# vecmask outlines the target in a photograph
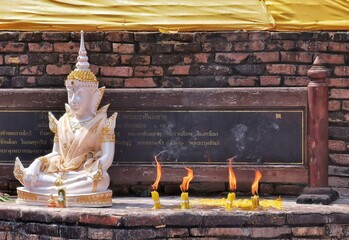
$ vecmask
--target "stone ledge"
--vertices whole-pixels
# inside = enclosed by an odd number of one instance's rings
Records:
[[[212,207],[194,206],[188,210],[182,210],[178,207],[180,203],[179,197],[162,197],[161,202],[165,208],[153,211],[151,198],[117,198],[113,200],[114,204],[112,208],[64,208],[66,209],[31,207],[9,203],[0,203],[0,239],[64,239],[68,238],[99,239],[151,239],[155,238],[166,239],[178,238],[187,239],[203,238],[208,239],[217,239],[227,237],[233,237],[245,239],[276,238],[290,239],[300,237],[304,239],[318,238],[344,239],[349,237],[349,199],[339,199],[334,204],[326,206],[320,205],[304,205],[296,204],[295,199],[291,198],[284,200],[284,210],[252,211],[226,211],[222,208]]]

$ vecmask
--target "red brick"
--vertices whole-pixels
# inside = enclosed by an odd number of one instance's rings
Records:
[[[133,42],[134,40],[134,34],[130,32],[124,31],[119,31],[117,32],[112,32],[106,33],[106,38],[108,41],[115,42]]]
[[[341,101],[335,100],[330,100],[328,105],[329,111],[336,111],[341,109]]]
[[[295,65],[281,64],[268,64],[266,67],[267,71],[271,74],[280,74],[291,75],[295,74],[296,70],[296,66]]]
[[[233,77],[229,77],[228,82],[229,85],[232,86],[255,86],[257,79],[257,77],[253,77],[235,76],[231,76]]]
[[[260,228],[251,228],[251,237],[254,238],[276,238],[281,237],[285,235],[289,235],[291,233],[291,229],[287,227],[262,227]]]
[[[260,76],[260,82],[261,86],[279,86],[281,82],[281,77],[275,76]]]
[[[14,64],[28,64],[28,55],[6,55],[5,58],[5,63],[9,65]]]
[[[236,42],[234,45],[234,50],[237,51],[260,51],[265,49],[265,45],[263,41],[249,41],[247,42]]]
[[[328,86],[331,87],[349,87],[349,78],[328,78],[327,80],[326,78]]]
[[[185,237],[189,236],[189,230],[186,228],[166,228],[166,234],[167,240],[169,237],[173,237],[177,238],[181,237]]]
[[[47,64],[46,69],[47,74],[52,75],[64,75],[69,74],[72,70],[71,65],[48,65]]]
[[[309,82],[309,78],[307,77],[285,77],[284,81],[284,85],[287,86],[307,86]]]
[[[297,42],[297,48],[307,51],[327,51],[328,44],[327,42],[313,41],[301,41]]]
[[[238,64],[242,61],[247,59],[249,55],[249,53],[217,53],[215,57],[215,61],[219,63],[227,63],[227,64],[231,63]]]
[[[299,237],[316,237],[323,236],[325,233],[325,228],[323,227],[294,227],[296,228],[292,228],[292,232],[294,236]]]
[[[87,214],[82,214],[79,219],[79,222],[85,224],[92,224],[97,225],[95,224],[106,226],[118,226],[121,222],[121,218],[120,216],[116,216],[110,215],[106,216],[91,214],[89,214],[85,213]]]
[[[48,41],[68,41],[70,38],[70,36],[69,32],[44,32],[42,35],[42,39]]]
[[[282,52],[281,55],[281,62],[295,62],[308,63],[312,63],[313,59],[312,58],[312,53],[306,52]]]
[[[52,52],[53,50],[53,45],[50,43],[44,42],[40,42],[42,43],[28,43],[29,51],[32,52]]]
[[[256,31],[254,32],[249,32],[249,40],[264,40],[270,38],[270,32],[264,31]]]
[[[330,158],[332,162],[333,163],[339,165],[349,166],[349,154],[330,154]]]
[[[278,52],[261,52],[259,53],[254,53],[255,58],[256,56],[257,61],[268,63],[269,62],[279,62],[280,59],[279,54]]]
[[[171,74],[174,75],[188,75],[189,73],[190,67],[192,66],[188,65],[179,65],[175,66],[172,66],[168,69]]]
[[[191,53],[200,52],[201,50],[201,48],[199,44],[197,43],[178,43],[174,45],[174,51],[180,53]]]
[[[334,42],[330,42],[328,48],[329,51],[340,52],[349,52],[349,43],[342,43]]]
[[[93,228],[89,228],[88,231],[88,239],[112,239],[113,237],[113,230],[111,229]]]
[[[108,88],[116,88],[123,87],[124,83],[124,79],[120,77],[121,78],[107,77],[100,77],[98,78],[100,86],[106,86]],[[120,190],[119,192],[121,192]]]
[[[157,86],[153,78],[128,78],[126,79],[125,80],[125,87],[130,88],[136,87],[149,88],[155,87]]]
[[[220,42],[214,43],[208,42],[210,43],[203,43],[202,46],[202,51],[205,52],[227,52],[231,51],[233,46],[232,43],[228,42]]]
[[[335,75],[338,76],[349,76],[349,66],[336,66],[334,72]]]
[[[334,176],[330,176],[328,180],[329,182],[329,186],[334,187],[345,188],[349,187],[349,181],[347,177],[340,177]]]
[[[203,236],[204,237],[233,237],[231,236],[238,237],[247,237],[250,235],[251,231],[249,228],[233,228],[229,227],[231,228],[191,228],[190,231],[190,235],[194,236],[195,237]]]
[[[54,51],[57,52],[69,52],[76,53],[78,52],[80,47],[79,43],[69,42],[67,43],[54,43]]]
[[[268,50],[294,50],[295,48],[295,41],[287,40],[272,40],[266,45]]]
[[[16,52],[24,52],[25,45],[24,43],[8,42],[0,42],[0,52],[5,52],[9,53]]]
[[[149,65],[150,63],[150,56],[142,55],[135,55],[137,56],[129,55],[122,55],[121,58],[121,64],[128,65]]]
[[[297,68],[297,74],[302,76],[304,75],[306,76],[308,71],[312,66],[313,65],[298,65]]]
[[[335,99],[349,99],[349,89],[331,89],[330,92],[330,98]]]
[[[21,66],[19,70],[19,73],[22,75],[42,75],[43,73],[44,66]]]
[[[344,110],[348,110],[349,112],[349,100],[345,100],[343,101],[342,102],[342,109]]]
[[[94,65],[90,65],[90,70],[96,75],[100,74],[99,73],[99,66]]]
[[[35,86],[36,82],[36,78],[34,77],[20,76],[16,76],[11,79],[11,86],[14,87],[31,87]]]
[[[140,42],[158,42],[160,41],[161,33],[159,32],[135,32],[134,36],[134,40]]]
[[[163,71],[162,67],[152,66],[147,67],[145,66],[138,66],[140,67],[135,67],[135,76],[163,76]]]
[[[115,43],[114,43],[113,44],[113,52],[119,53],[123,53],[128,54],[134,53],[134,45],[132,44]]]
[[[321,58],[322,63],[327,64],[345,64],[345,59],[344,55],[334,54],[329,54],[321,53],[317,55]]]
[[[133,75],[133,68],[131,67],[115,67],[101,66],[100,69],[101,75],[106,76],[116,76],[125,77],[129,77]]]
[[[7,66],[1,66],[0,69],[0,76],[15,76],[17,73],[17,67]]]
[[[154,43],[145,43],[141,42],[139,48],[139,52],[143,54],[147,54],[164,53],[172,53],[174,45],[171,43],[164,43],[160,44]]]
[[[112,48],[110,42],[102,41],[98,41],[100,42],[89,42],[85,43],[85,48],[86,46],[87,51],[96,52],[111,52]]]
[[[177,54],[156,54],[152,55],[152,64],[155,65],[175,65],[179,63],[181,61],[182,57],[181,55]]]
[[[210,54],[206,53],[198,53],[196,54],[195,54],[191,56],[185,56],[183,60],[184,64],[199,63],[207,63],[208,61],[208,57],[209,59]]]

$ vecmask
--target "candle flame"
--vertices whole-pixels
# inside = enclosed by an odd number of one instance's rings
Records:
[[[258,169],[255,173],[255,178],[251,188],[252,192],[252,195],[254,195],[258,194],[258,186],[259,182],[262,177],[262,175],[260,171]]]
[[[151,190],[157,190],[158,188],[159,183],[161,178],[161,166],[159,162],[158,161],[157,156],[158,155],[154,156],[156,164],[157,171],[157,175],[156,179],[154,183],[151,187]]]
[[[192,180],[194,176],[193,174],[193,170],[189,168],[185,167],[184,168],[188,171],[187,176],[183,177],[183,181],[181,185],[180,184],[180,188],[182,192],[186,192],[189,188],[189,184],[191,180]]]
[[[232,166],[232,162],[233,158],[230,158],[229,161],[229,187],[230,191],[234,191],[236,188],[236,179]]]

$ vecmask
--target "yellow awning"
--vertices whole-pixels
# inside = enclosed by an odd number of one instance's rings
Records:
[[[275,30],[280,31],[294,31],[317,30],[349,30],[349,0],[264,0],[267,6],[276,22]]]
[[[169,1],[159,0],[41,0],[6,0],[0,6],[0,30],[41,31],[77,31],[82,29],[87,31],[108,30],[169,31],[214,31],[237,30],[271,30],[288,31],[311,30],[349,30],[349,0],[309,0],[305,1],[289,0],[221,0],[208,1],[198,0],[173,0]]]

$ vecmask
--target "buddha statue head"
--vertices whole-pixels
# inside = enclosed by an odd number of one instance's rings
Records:
[[[68,103],[72,112],[76,118],[82,120],[95,116],[99,105],[102,98],[105,88],[98,88],[98,82],[94,73],[90,70],[88,60],[87,54],[84,43],[83,31],[81,31],[81,37],[79,54],[77,60],[76,68],[69,74],[65,83],[68,95]]]

